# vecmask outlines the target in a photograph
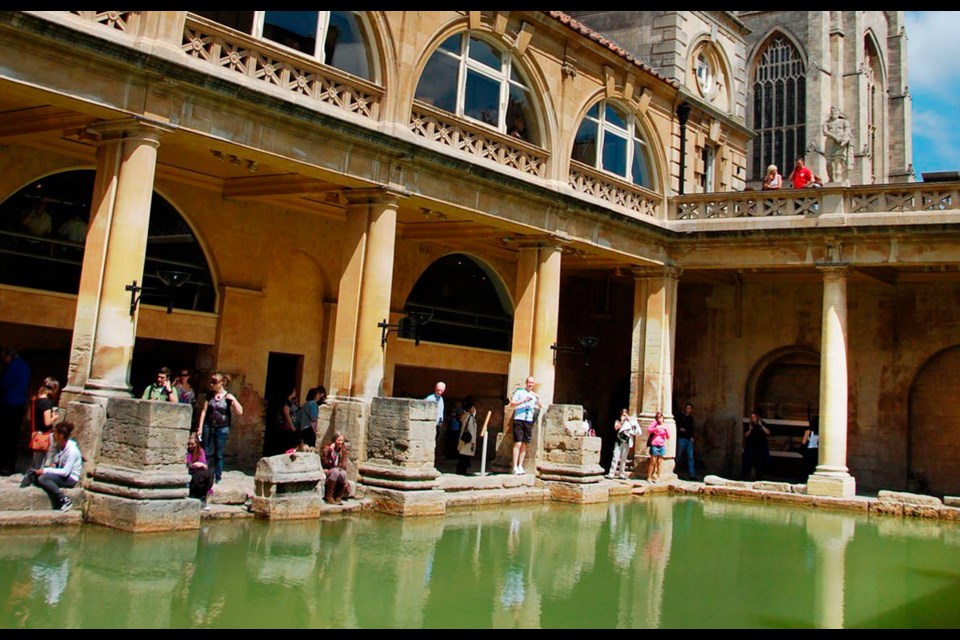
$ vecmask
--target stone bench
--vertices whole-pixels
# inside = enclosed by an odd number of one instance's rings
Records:
[[[260,517],[271,519],[302,519],[319,517],[323,504],[322,500],[323,483],[326,477],[321,465],[320,455],[310,452],[296,452],[261,458],[257,464],[254,478],[255,488],[251,506],[251,510]]]

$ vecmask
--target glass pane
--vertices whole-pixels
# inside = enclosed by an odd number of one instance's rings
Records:
[[[582,122],[576,135],[573,148],[572,159],[590,166],[595,167],[597,163],[597,148],[598,126],[596,123],[590,120],[584,119]]]
[[[498,71],[501,71],[501,55],[498,51],[488,44],[475,38],[471,37],[469,41],[469,58]]]
[[[591,107],[588,111],[586,115],[594,118],[599,119],[599,110],[600,102]]]
[[[645,145],[638,141],[634,141],[634,154],[632,168],[631,167],[633,183],[645,187],[651,187],[652,183],[649,173],[645,151]],[[706,159],[709,149],[705,148],[704,158]]]
[[[462,34],[458,34],[451,36],[441,44],[439,48],[456,54],[460,56],[461,46]]]
[[[509,88],[509,96],[506,123],[508,135],[517,137],[533,144],[540,144],[539,128],[532,102],[528,91],[516,85],[511,84]]]
[[[253,11],[194,11],[193,13],[207,18],[225,26],[247,33],[252,33],[254,13]]]
[[[350,12],[335,11],[331,13],[324,46],[326,64],[365,79],[371,80],[369,60],[361,26],[357,16]]]
[[[265,11],[263,30],[263,37],[293,49],[312,55],[316,52],[316,34],[318,18],[318,11]]]
[[[605,130],[604,134],[602,164],[603,169],[621,176],[627,177],[627,141],[625,137],[622,137]]]
[[[464,115],[476,119],[495,127],[499,127],[500,83],[474,71],[468,70],[464,103]]]
[[[607,123],[612,124],[621,128],[626,129],[627,127],[627,116],[625,112],[620,109],[613,106],[614,105],[607,104],[605,110],[605,119]]]
[[[434,53],[424,69],[418,85],[415,97],[419,100],[451,113],[456,113],[457,85],[459,62],[455,59],[441,53]]]

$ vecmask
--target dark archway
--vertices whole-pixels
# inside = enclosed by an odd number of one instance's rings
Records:
[[[421,328],[421,340],[446,344],[506,351],[511,349],[513,319],[508,300],[500,280],[480,263],[465,254],[456,253],[439,258],[425,270],[414,286],[404,306],[404,312],[423,311],[432,313],[432,319]]]
[[[940,495],[960,495],[960,427],[960,399],[955,391],[960,380],[960,346],[953,346],[934,355],[921,366],[911,386],[909,400],[908,445],[907,465],[909,490]]]
[[[95,177],[94,170],[74,170],[47,176],[26,186],[0,204],[0,283],[34,289],[74,294],[78,293]],[[167,297],[158,274],[164,271],[178,271],[190,274],[190,279],[178,290],[173,304],[174,308],[211,312],[215,310],[216,297],[208,262],[193,232],[176,209],[163,197],[153,192],[143,282],[144,287],[157,287],[157,291],[145,290],[141,302],[166,307]]]

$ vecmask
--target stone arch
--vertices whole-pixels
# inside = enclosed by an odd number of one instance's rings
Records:
[[[721,95],[706,97],[709,101],[728,113],[732,112],[733,106],[732,98],[734,77],[731,73],[732,68],[727,53],[721,45],[712,39],[708,31],[695,37],[688,49],[687,63],[686,67],[688,74],[692,68],[696,54],[702,50],[707,49],[725,79],[725,84]],[[687,80],[687,86],[696,92],[697,88],[696,78]]]
[[[887,146],[887,85],[886,64],[884,53],[873,31],[868,28],[863,37],[863,76],[865,83],[862,89],[864,102],[866,107],[863,125],[863,140],[867,146],[866,165],[860,182],[865,183],[886,182]]]
[[[452,252],[436,259],[420,274],[405,300],[404,311],[427,311],[433,314],[431,321],[422,327],[420,339],[445,344],[509,351],[511,347],[514,307],[508,290],[499,274],[483,260],[463,252]]]
[[[758,359],[748,375],[744,399],[744,416],[757,409],[763,418],[779,418],[801,420],[819,412],[820,354],[811,348],[799,345],[790,345],[773,350]]]
[[[50,172],[19,189],[0,203],[0,260],[15,259],[17,264],[0,269],[0,282],[35,289],[77,294],[91,208],[95,170],[83,168]],[[150,232],[154,242],[148,242],[144,278],[145,286],[156,286],[160,279],[152,273],[169,265],[170,269],[189,272],[193,278],[178,291],[173,308],[215,312],[218,304],[217,280],[209,253],[187,216],[158,189],[154,189],[150,219]],[[165,304],[165,293],[145,291],[141,300],[145,304]],[[24,264],[25,260],[35,263],[36,269]]]
[[[907,439],[907,485],[909,489],[943,495],[960,495],[960,411],[960,399],[955,392],[960,381],[960,345],[953,345],[934,354],[921,364],[914,376],[909,388]]]
[[[600,89],[587,99],[577,116],[576,127],[570,129],[571,135],[563,144],[565,151],[564,158],[566,163],[564,167],[567,175],[569,175],[576,136],[580,126],[587,114],[596,104],[606,101],[614,103],[635,117],[643,137],[649,148],[649,157],[651,168],[651,186],[649,190],[665,195],[669,179],[667,154],[661,139],[656,133],[657,129],[645,113],[638,113],[634,107],[623,97],[622,90],[618,90],[618,94],[608,95],[605,89]]]
[[[397,104],[405,106],[398,113],[409,114],[413,107],[413,101],[422,75],[428,63],[433,57],[440,45],[452,36],[461,33],[471,33],[493,45],[500,51],[509,55],[519,63],[521,75],[526,81],[531,92],[540,130],[540,142],[537,146],[549,151],[556,148],[558,141],[556,137],[558,129],[555,106],[550,101],[550,93],[542,70],[528,51],[521,55],[516,55],[511,42],[506,39],[505,35],[497,32],[493,29],[490,21],[484,18],[478,28],[471,28],[468,19],[464,17],[450,22],[431,36],[422,56],[416,62],[411,76],[417,80],[404,89],[404,94],[398,97]]]

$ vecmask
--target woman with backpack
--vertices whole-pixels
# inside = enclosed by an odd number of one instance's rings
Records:
[[[226,389],[230,378],[222,373],[218,372],[213,374],[210,379],[210,388],[205,397],[200,414],[198,436],[201,440],[208,463],[213,465],[216,484],[221,481],[223,470],[224,452],[232,421],[233,414],[242,415],[243,409],[236,397]]]

